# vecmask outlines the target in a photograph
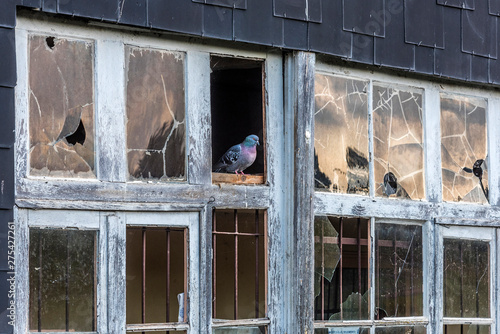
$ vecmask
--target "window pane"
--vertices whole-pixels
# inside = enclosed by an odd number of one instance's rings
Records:
[[[70,177],[89,178],[95,177],[94,168],[94,98],[93,81],[94,73],[93,69],[94,43],[90,41],[74,40],[46,36],[32,35],[29,39],[29,93],[30,174],[36,176]]]
[[[263,334],[267,333],[265,325],[260,327],[234,327],[214,328],[213,330],[213,334]]]
[[[320,74],[316,74],[315,79],[315,143],[315,190],[324,190],[341,193],[368,194],[369,167],[368,162],[368,122],[367,81],[356,80]]]
[[[164,179],[185,180],[185,112],[184,71],[184,53],[178,53],[126,46],[127,86],[127,140],[128,168],[131,179]]]
[[[144,228],[128,227],[127,232],[126,276],[127,324],[178,322],[184,322],[185,297],[187,265],[185,255],[186,249],[185,230],[181,229],[157,228]]]
[[[462,325],[445,325],[444,328],[444,333],[449,334],[489,334],[490,332],[490,326],[488,325],[479,325],[466,324]]]
[[[368,220],[364,219],[317,216],[315,220],[315,320],[356,320],[369,318],[368,308],[369,302],[368,277]]]
[[[422,226],[403,225],[379,223],[376,226],[375,257],[376,268],[375,272],[376,290],[375,296],[376,318],[381,320],[385,317],[400,317],[419,316],[423,315],[423,280],[422,239]]]
[[[487,103],[484,99],[460,96],[441,95],[441,146],[443,191],[443,201],[462,201],[480,203],[488,203],[487,151],[486,113]]]
[[[376,192],[376,196],[387,196],[414,199],[424,199],[424,163],[422,119],[422,95],[421,91],[402,90],[375,85],[373,85],[373,116],[374,138],[374,161]]]
[[[489,245],[487,242],[466,240],[450,239],[444,239],[444,317],[465,317],[472,318],[479,317],[486,318],[490,316],[489,306],[490,284],[489,261]]]
[[[29,256],[30,286],[30,307],[29,326],[31,330],[40,331],[78,331],[82,332],[95,330],[95,309],[96,270],[95,266],[96,256],[96,232],[90,231],[78,231],[30,229],[30,252]]]
[[[375,333],[378,334],[425,334],[426,332],[426,327],[424,326],[414,326],[416,327],[408,326],[402,326],[398,327],[382,327],[376,328]]]
[[[266,251],[264,234],[265,228],[264,210],[245,210],[239,209],[237,210],[218,210],[214,211],[213,230],[213,241],[212,239],[214,257],[213,262],[213,319],[239,319],[262,318],[266,317],[266,298],[265,275],[266,271],[265,260]],[[234,225],[230,230],[229,225]]]

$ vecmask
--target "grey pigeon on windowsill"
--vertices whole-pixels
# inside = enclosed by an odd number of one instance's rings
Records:
[[[256,145],[259,145],[259,140],[258,136],[254,135],[248,135],[242,143],[233,146],[213,165],[212,172],[229,173],[233,173],[244,175],[243,171],[254,163],[257,153],[256,149]]]

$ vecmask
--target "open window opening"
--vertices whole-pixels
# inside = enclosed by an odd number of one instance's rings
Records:
[[[322,321],[328,320],[332,321],[355,320],[369,319],[369,226],[369,220],[364,218],[352,218],[325,216],[315,216],[315,282],[314,286],[315,294],[315,321]]]
[[[30,229],[29,256],[29,280],[30,284],[29,299],[29,327],[32,332],[89,332],[96,331],[96,297],[97,275],[96,263],[97,231],[86,231],[51,229]]]
[[[126,288],[127,332],[186,333],[188,328],[187,309],[187,228],[127,227],[126,247],[127,253],[126,275],[127,279]]]
[[[212,308],[214,333],[235,333],[241,331],[247,333],[266,333],[268,323],[266,301],[267,289],[266,222],[266,212],[262,210],[239,210],[215,210],[213,214],[212,230],[213,260],[213,304]]]
[[[239,183],[265,183],[266,166],[265,155],[266,151],[265,144],[266,140],[265,125],[265,105],[263,95],[265,91],[264,84],[264,61],[216,56],[211,56],[211,106],[212,128],[212,176],[213,182]],[[253,135],[257,137],[246,138]],[[255,145],[258,139],[259,145]]]

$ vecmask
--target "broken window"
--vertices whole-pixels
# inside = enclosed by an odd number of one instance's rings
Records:
[[[126,258],[126,312],[127,331],[137,331],[141,329],[145,331],[150,328],[151,324],[155,324],[156,334],[160,330],[166,331],[187,329],[187,229],[180,228],[128,227],[127,232],[126,247],[127,251]],[[181,328],[174,323],[178,323],[185,327]]]
[[[94,164],[95,155],[94,142],[94,92],[93,86],[94,72],[94,41],[78,40],[40,35],[30,35],[29,40],[29,147],[30,175],[38,176],[90,178],[95,177]]]
[[[382,319],[386,317],[406,317],[423,315],[423,265],[422,242],[422,227],[418,225],[406,225],[382,223],[376,223],[375,255],[375,280],[376,284],[375,299],[375,319]]]
[[[424,199],[424,163],[422,113],[422,90],[400,89],[373,84],[373,93],[374,165],[376,195],[413,199]]]
[[[215,56],[211,56],[211,87],[210,91],[211,105],[212,131],[212,182],[247,183],[265,183],[265,166],[266,144],[265,131],[264,76],[264,61]],[[233,145],[243,144],[246,138],[252,135],[256,136],[245,144],[244,152],[237,150],[232,154],[224,155]],[[226,159],[220,159],[225,155]],[[248,176],[238,175],[242,173]],[[259,144],[255,145],[257,139]],[[248,160],[243,162],[242,158]]]
[[[186,148],[184,61],[185,54],[181,53],[150,49],[131,46],[125,46],[127,85],[126,89],[127,129],[127,145],[128,171],[131,179],[162,180],[185,180]]]
[[[367,91],[368,81],[357,80],[322,74],[316,74],[315,79],[315,152],[314,156],[315,186],[316,190],[327,190],[333,192],[359,194],[367,195],[369,182],[368,149],[368,114]]]
[[[442,167],[443,201],[460,201],[480,203],[488,203],[487,140],[486,117],[487,100],[480,98],[443,94],[441,94],[441,149]]]
[[[30,284],[29,299],[29,327],[31,331],[70,332],[91,332],[96,330],[96,292],[97,278],[96,259],[97,233],[93,231],[61,230],[52,229],[30,229],[29,258],[29,280]]]
[[[315,246],[314,250],[315,254],[315,320],[352,320],[369,319],[369,286],[368,281],[369,255],[369,220],[360,218],[350,218],[326,216],[316,216],[314,222]]]
[[[444,301],[444,317],[467,318],[490,318],[490,270],[489,261],[490,251],[488,242],[471,240],[465,240],[445,238],[443,243],[444,247],[443,299]]]
[[[266,304],[266,275],[265,210],[239,210],[214,210],[213,217],[212,245],[213,249],[213,305],[212,309],[214,333],[264,333],[268,323]],[[227,320],[239,320],[231,322],[232,327],[227,325]],[[252,319],[251,323],[244,319]]]

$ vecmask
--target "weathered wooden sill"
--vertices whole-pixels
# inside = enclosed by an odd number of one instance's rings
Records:
[[[188,330],[190,326],[186,323],[152,323],[148,324],[126,324],[126,332],[135,332],[156,331],[163,331]]]
[[[212,183],[221,183],[244,184],[264,184],[265,180],[263,174],[255,174],[251,175],[247,174],[243,175],[239,175],[232,173],[212,173]]]

